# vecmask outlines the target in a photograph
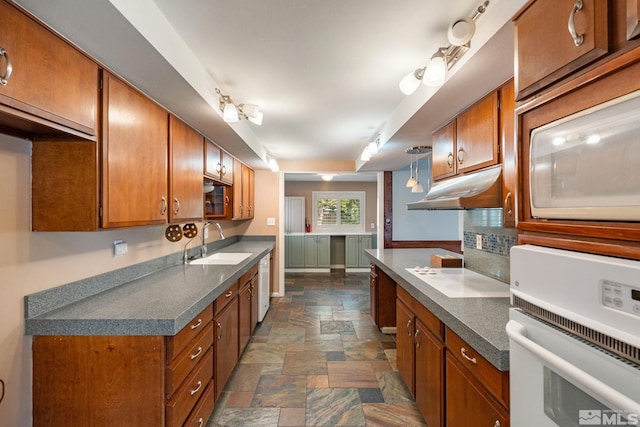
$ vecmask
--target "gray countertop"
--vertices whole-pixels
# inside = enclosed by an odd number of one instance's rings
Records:
[[[228,288],[237,279],[254,265],[275,246],[273,241],[250,240],[246,241],[241,240],[215,251],[219,252],[251,252],[251,256],[237,265],[174,265],[60,307],[31,316],[26,309],[25,330],[26,335],[174,335],[178,332]]]
[[[460,255],[441,249],[371,249],[366,251],[368,257],[400,286],[408,292],[434,314],[448,327],[457,334],[498,369],[504,371],[509,370],[509,342],[505,331],[505,327],[508,320],[509,298],[449,298],[410,273],[405,269],[420,266],[429,266],[431,254]],[[503,284],[508,288],[509,284]]]

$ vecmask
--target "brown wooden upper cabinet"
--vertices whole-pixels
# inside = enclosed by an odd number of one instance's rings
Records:
[[[205,152],[204,175],[207,177],[224,184],[231,185],[234,183],[234,158],[228,153],[207,139],[205,145]]]
[[[500,99],[499,118],[499,135],[502,161],[503,181],[502,195],[503,199],[503,227],[515,227],[518,214],[519,203],[518,202],[518,168],[517,164],[518,156],[515,125],[515,103],[514,84],[513,79],[511,79],[499,88]]]
[[[236,159],[235,158],[234,163],[233,205],[233,219],[250,219],[254,217],[254,171],[248,166]]]
[[[470,107],[455,118],[434,132],[432,136],[433,156],[433,179],[437,180],[476,170],[499,163],[498,146],[498,92],[494,91]]]
[[[98,111],[98,68],[97,64],[46,28],[6,1],[0,1],[0,14],[2,21],[0,28],[0,51],[4,52],[0,58],[0,125],[8,129],[16,129],[32,134],[40,134],[64,133],[94,140],[97,133]]]
[[[609,2],[604,0],[567,0],[545,1],[538,0],[529,2],[515,17],[515,68],[516,100],[522,100],[601,57],[609,52]]]
[[[191,220],[201,220],[203,216],[203,184],[202,177],[203,153],[203,136],[173,115],[170,115],[169,138],[169,195],[170,201],[169,222],[177,222]]]
[[[102,185],[103,203],[102,228],[163,224],[167,222],[167,212],[170,208],[167,193],[168,112],[143,94],[105,71],[103,76],[102,162]]]

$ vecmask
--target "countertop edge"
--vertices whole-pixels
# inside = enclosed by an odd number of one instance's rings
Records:
[[[488,339],[480,332],[464,322],[451,313],[447,308],[435,301],[412,284],[399,273],[385,263],[374,254],[375,250],[365,251],[368,258],[388,275],[400,286],[436,316],[450,329],[471,346],[481,355],[500,371],[509,371],[509,353],[508,344],[505,348],[498,347]],[[507,303],[509,298],[483,298],[483,300],[494,300],[501,303],[506,300]],[[443,254],[448,251],[442,250]],[[503,335],[506,337],[506,330]]]

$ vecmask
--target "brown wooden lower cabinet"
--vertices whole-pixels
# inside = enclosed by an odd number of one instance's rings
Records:
[[[398,370],[405,383],[415,398],[418,406],[427,423],[431,427],[442,427],[444,422],[444,358],[443,325],[437,318],[402,288],[397,287],[397,364]]]
[[[371,264],[370,281],[370,313],[375,323],[380,329],[387,328],[392,328],[396,327],[396,306],[395,302],[396,294],[396,283],[383,271],[374,264]]]
[[[237,296],[235,290],[230,302],[226,303],[224,307],[214,316],[214,354],[215,362],[214,366],[215,370],[214,374],[216,390],[215,391],[215,400],[219,397],[237,362],[239,357],[238,348],[239,344],[238,311],[239,305]],[[228,292],[217,299],[225,298]]]
[[[206,412],[213,405],[202,400],[209,386],[213,383],[213,352],[211,346],[213,340],[211,322],[213,311],[211,305],[175,336],[34,336],[33,341],[33,426],[89,425],[94,426],[180,426],[197,411],[205,421],[212,411]]]

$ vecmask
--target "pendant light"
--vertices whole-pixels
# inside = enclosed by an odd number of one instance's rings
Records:
[[[416,185],[417,183],[416,179],[413,176],[413,156],[411,153],[410,158],[410,177],[406,183],[406,187],[409,188],[410,188]]]
[[[416,158],[416,184],[412,187],[411,192],[414,193],[420,193],[424,192],[423,186],[421,184],[420,185],[418,173],[419,175],[419,159]]]

